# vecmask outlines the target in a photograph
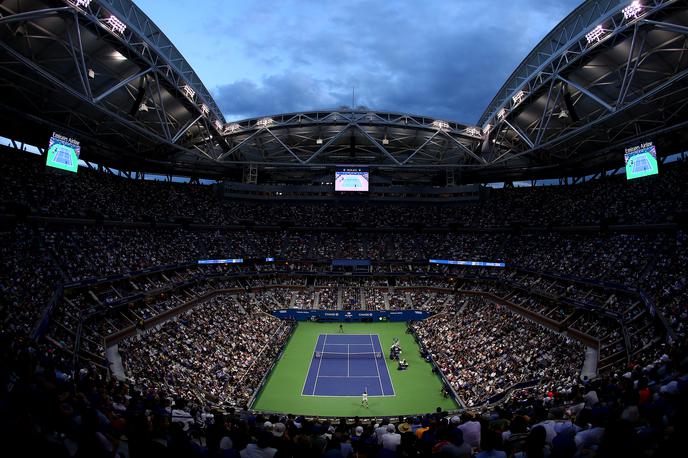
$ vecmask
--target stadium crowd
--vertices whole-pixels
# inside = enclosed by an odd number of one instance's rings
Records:
[[[564,390],[576,385],[583,363],[584,348],[580,343],[555,333],[479,296],[465,297],[457,304],[457,310],[446,311],[414,324],[413,329],[420,340],[449,382],[469,407],[473,407],[492,396],[503,392],[518,383],[534,381],[548,389]]]
[[[225,295],[220,294],[162,324],[120,344],[120,349],[128,375],[147,389],[156,391],[164,387],[172,389],[175,394],[186,399],[200,398],[209,403],[229,399],[233,404],[244,407],[268,369],[290,333],[288,329],[292,324],[258,311],[245,310]]]
[[[4,172],[0,178],[0,193],[4,201],[27,206],[33,213],[49,216],[83,216],[96,213],[109,219],[125,221],[173,221],[177,218],[185,218],[202,224],[225,225],[252,222],[259,225],[272,225],[284,220],[296,222],[300,226],[340,226],[342,221],[355,222],[368,226],[402,227],[416,224],[439,226],[456,223],[469,227],[507,226],[513,222],[538,225],[557,223],[563,225],[587,225],[606,220],[624,223],[652,223],[670,221],[675,213],[686,210],[686,203],[677,196],[686,194],[686,164],[681,162],[664,170],[662,175],[628,182],[620,175],[573,186],[554,186],[543,188],[522,188],[495,190],[490,195],[488,212],[484,202],[475,202],[458,206],[382,204],[374,206],[374,211],[360,212],[355,205],[340,205],[328,203],[292,203],[288,205],[242,201],[227,201],[218,198],[210,186],[136,180],[90,170],[82,170],[76,175],[66,176],[47,172],[40,158],[0,146],[0,165]],[[360,245],[356,244],[348,251],[353,254]]]
[[[461,416],[440,411],[414,417],[363,421],[359,419],[324,420],[291,415],[263,416],[233,408],[211,409],[192,396],[188,400],[175,395],[163,385],[155,388],[105,378],[94,368],[84,367],[72,376],[60,370],[67,364],[65,356],[44,345],[3,331],[0,335],[0,358],[4,383],[0,396],[0,438],[11,457],[17,450],[21,456],[90,457],[255,457],[398,457],[421,456],[475,457],[619,457],[674,456],[681,448],[686,432],[686,411],[688,396],[688,370],[684,342],[648,365],[631,367],[626,371],[574,386],[568,393],[553,390],[543,397],[530,395],[525,390],[495,409],[467,411]]]
[[[679,218],[686,212],[686,163],[674,164],[660,176],[627,183],[616,177],[573,186],[492,190],[486,200],[459,205],[371,204],[367,211],[348,205],[260,202],[221,200],[209,186],[132,180],[90,170],[68,177],[47,172],[32,158],[0,152],[0,215],[9,215],[0,225],[0,334],[2,355],[0,409],[5,443],[30,444],[38,455],[79,456],[238,456],[417,456],[435,453],[444,456],[559,456],[635,456],[653,452],[661,457],[685,429],[687,288],[688,238]],[[518,382],[539,379],[537,387],[512,393],[509,403],[471,418],[438,413],[384,425],[347,424],[291,417],[256,417],[227,405],[242,407],[257,389],[287,337],[289,325],[263,313],[281,307],[375,309],[418,308],[442,313],[413,327],[453,388],[473,407]],[[601,378],[582,384],[578,379],[583,351],[578,344],[465,292],[485,293],[600,341]],[[132,327],[136,336],[120,343],[129,380],[106,378],[105,337]],[[378,276],[353,280],[329,275],[329,258],[368,258],[378,261],[366,272]],[[430,258],[506,261],[509,267],[501,271],[428,265],[417,261]],[[601,224],[680,223],[660,230],[559,230],[547,226]],[[289,264],[199,267],[197,259],[283,257]],[[146,328],[143,323],[187,306],[177,317]],[[356,222],[363,230],[321,230],[342,221]],[[668,345],[657,316],[663,315],[674,340]],[[250,227],[293,221],[299,229]],[[414,230],[413,225],[442,226],[437,230]],[[74,368],[76,343],[80,343],[80,365]],[[52,217],[83,218],[82,222],[57,220]],[[366,232],[372,226],[396,229]],[[449,225],[475,229],[455,232]],[[44,339],[30,339],[41,328]],[[517,226],[540,225],[539,231]],[[96,318],[82,322],[93,311]]]

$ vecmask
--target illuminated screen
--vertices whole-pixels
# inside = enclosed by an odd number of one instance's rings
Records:
[[[658,174],[658,165],[655,146],[651,144],[644,144],[639,147],[626,150],[625,157],[625,162],[626,176],[628,180],[646,176]]]
[[[502,267],[502,268],[506,266],[504,262],[491,262],[475,261],[453,260],[430,259],[428,263],[433,264],[456,265],[468,266],[489,267]]]
[[[46,156],[46,166],[77,173],[78,169],[78,164],[80,153],[80,149],[79,142],[73,139],[65,137],[54,132],[50,139],[48,149]]]
[[[354,192],[367,192],[369,189],[369,173],[360,169],[344,169],[335,171],[335,191]]]
[[[197,263],[200,264],[236,264],[243,263],[243,258],[236,258],[232,259],[216,259],[198,260]]]

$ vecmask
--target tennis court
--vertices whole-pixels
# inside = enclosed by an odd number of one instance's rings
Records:
[[[378,334],[320,334],[317,339],[302,392],[302,396],[360,396],[365,391],[372,397],[395,395],[390,375],[388,371]]]
[[[71,149],[59,144],[55,144],[50,148],[54,151],[53,161],[67,166],[71,167],[73,166],[72,159],[72,150]]]
[[[327,416],[363,416],[402,415],[432,412],[438,407],[447,410],[457,409],[457,405],[452,399],[443,396],[441,379],[432,371],[432,365],[422,358],[412,334],[406,333],[406,323],[344,323],[344,333],[339,333],[339,323],[299,322],[282,355],[270,373],[265,384],[250,407],[258,411]],[[395,362],[388,364],[387,351],[395,340],[399,341],[409,365],[406,371],[397,371]],[[362,387],[358,375],[367,380],[370,405],[367,409],[361,405]],[[357,355],[352,358],[350,353],[368,353],[367,356]],[[317,355],[326,351],[334,354]],[[345,352],[349,354],[348,359],[343,357]],[[377,358],[376,353],[382,353],[381,358]]]
[[[627,179],[632,179],[657,174],[658,172],[658,165],[656,157],[654,153],[654,147],[651,147],[651,150],[645,149],[638,152],[626,153],[625,157],[626,163],[626,173]]]
[[[654,169],[653,168],[652,165],[645,155],[639,155],[630,160],[633,162],[631,164],[633,173],[639,173]]]

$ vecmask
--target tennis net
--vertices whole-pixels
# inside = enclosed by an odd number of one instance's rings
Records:
[[[382,358],[382,352],[323,352],[315,351],[315,358],[328,359],[369,359]]]

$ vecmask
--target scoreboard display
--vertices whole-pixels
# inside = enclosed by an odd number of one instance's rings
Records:
[[[355,169],[343,169],[335,171],[335,191],[350,192],[365,192],[369,191],[369,173],[367,170],[359,169]]]
[[[79,142],[71,138],[66,137],[54,132],[50,139],[46,156],[46,166],[75,173],[78,171],[78,167],[80,152],[80,147]]]
[[[624,158],[625,164],[626,176],[628,180],[658,174],[658,164],[655,146],[650,142],[631,148],[626,149]]]

